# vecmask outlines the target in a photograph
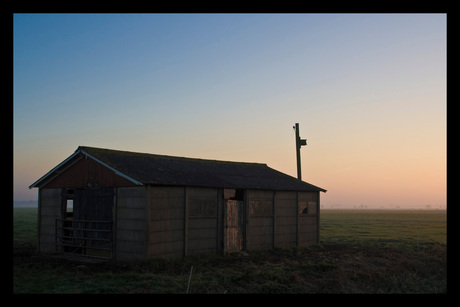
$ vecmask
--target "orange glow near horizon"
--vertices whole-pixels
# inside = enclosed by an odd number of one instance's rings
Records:
[[[395,208],[445,208],[447,178],[446,100],[446,14],[441,14],[199,14],[14,14],[13,196],[16,201],[37,199],[37,190],[27,187],[72,154],[79,145],[197,158],[262,163],[292,176],[297,176],[293,124],[300,123],[300,136],[309,143],[301,149],[303,180],[328,190],[320,196],[323,208],[361,206]]]

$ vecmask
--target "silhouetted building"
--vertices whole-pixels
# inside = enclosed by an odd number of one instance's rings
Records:
[[[222,253],[303,246],[319,243],[320,193],[327,191],[273,169],[264,164],[220,161],[157,155],[79,146],[74,153],[29,187],[39,188],[38,224],[38,248],[43,252],[75,253],[88,256],[121,259],[144,259],[150,257],[178,257],[199,253]]]

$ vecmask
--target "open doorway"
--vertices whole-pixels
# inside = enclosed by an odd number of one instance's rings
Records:
[[[62,189],[61,218],[56,220],[56,250],[60,252],[77,254],[94,257],[110,258],[112,254],[112,228],[114,197],[114,188],[94,188],[90,189]]]

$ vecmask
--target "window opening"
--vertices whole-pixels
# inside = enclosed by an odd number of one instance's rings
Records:
[[[73,207],[74,203],[73,199],[67,199],[66,210],[66,218],[69,219],[73,218]]]
[[[242,189],[236,189],[234,197],[231,197],[230,200],[234,200],[243,201],[244,199],[244,190]]]
[[[317,214],[317,204],[316,202],[308,201],[310,202],[303,201],[301,202],[299,202],[299,214],[304,215],[312,215]]]
[[[224,199],[229,200],[245,201],[244,200],[244,190],[242,189],[231,189],[225,188],[224,190],[223,188]]]
[[[74,192],[72,189],[68,189],[66,195],[66,199],[65,218],[68,219],[73,219],[74,215]]]

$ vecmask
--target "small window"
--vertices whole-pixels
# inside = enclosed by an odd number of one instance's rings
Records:
[[[66,206],[66,218],[71,218],[73,217],[73,213],[74,201],[73,199],[67,199]]]
[[[223,189],[224,199],[231,200],[236,200],[243,201],[244,199],[244,190],[240,189]]]
[[[308,203],[306,202],[299,202],[299,214],[308,214]]]
[[[310,201],[308,202],[304,201],[306,202],[299,202],[299,214],[302,215],[313,215],[317,214],[317,203],[315,202]]]
[[[65,197],[66,197],[65,210],[65,218],[68,219],[73,219],[74,213],[74,193],[73,189],[67,189]]]

